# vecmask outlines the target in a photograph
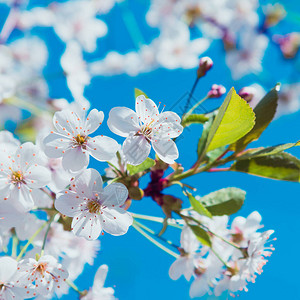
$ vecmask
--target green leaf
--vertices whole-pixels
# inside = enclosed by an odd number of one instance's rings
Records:
[[[206,148],[207,152],[226,145],[231,144],[238,140],[250,131],[253,127],[255,123],[255,116],[253,111],[247,102],[243,99],[235,92],[234,88],[232,88],[226,97],[213,123],[207,139]]]
[[[239,152],[245,149],[248,144],[253,141],[257,140],[273,119],[276,112],[277,107],[278,103],[278,92],[280,85],[278,84],[268,93],[267,93],[254,109],[255,117],[255,124],[251,131],[249,132],[230,147],[231,149]]]
[[[244,202],[246,192],[238,188],[232,187],[224,188],[220,190],[211,193],[202,197],[200,201],[213,216],[230,215],[237,212],[242,206]]]
[[[137,96],[143,95],[147,98],[149,98],[142,90],[135,88],[134,93],[135,91],[135,98],[139,97]]]
[[[215,149],[206,153],[207,158],[209,163],[213,162],[219,157],[223,154],[226,148],[224,145],[223,147]]]
[[[247,173],[254,175],[273,179],[291,181],[295,182],[299,182],[300,178],[300,160],[290,154],[285,152],[281,152],[276,154],[258,157],[251,158],[237,161],[231,166],[230,170],[242,172]]]
[[[208,121],[204,123],[203,128],[202,134],[201,137],[198,142],[197,153],[199,158],[202,154],[203,155],[207,141],[208,136],[215,117],[216,115],[215,111],[214,113],[209,114],[209,118]]]
[[[296,146],[300,146],[300,141],[293,143],[282,144],[278,145],[264,148],[262,147],[254,149],[250,149],[244,154],[237,157],[236,160],[242,160],[250,158],[260,157],[272,155],[279,153]]]
[[[155,161],[153,159],[149,158],[147,158],[144,162],[139,165],[135,166],[128,164],[127,163],[127,167],[126,167],[130,175],[133,175],[137,173],[142,172],[154,166],[155,165]]]
[[[204,124],[209,118],[204,114],[192,114],[188,116],[184,118],[183,117],[182,123],[181,123],[183,127],[186,127],[191,125],[192,124]]]
[[[193,232],[196,236],[200,243],[202,243],[204,245],[211,247],[212,245],[210,238],[210,237],[206,231],[200,227],[195,225],[189,225]]]
[[[192,194],[188,192],[188,197],[193,209],[198,213],[201,215],[208,216],[206,217],[212,218],[212,216],[210,212],[201,204],[201,202],[196,199],[195,198]]]

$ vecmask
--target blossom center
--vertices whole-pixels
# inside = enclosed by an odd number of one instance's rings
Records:
[[[39,263],[37,267],[36,265],[36,272],[39,272],[41,275],[45,275],[44,274],[47,268],[47,263],[45,262],[41,263]]]
[[[11,182],[15,184],[22,183],[24,182],[24,177],[22,172],[20,171],[12,171],[11,180]]]
[[[87,203],[87,207],[90,213],[99,213],[101,210],[101,205],[98,200],[91,200]]]
[[[78,144],[83,145],[86,141],[87,137],[83,135],[78,134],[75,139]]]

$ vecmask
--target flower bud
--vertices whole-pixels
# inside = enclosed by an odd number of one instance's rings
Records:
[[[238,93],[240,97],[244,99],[246,102],[250,102],[253,98],[255,94],[256,91],[254,87],[243,87]]]
[[[130,198],[134,200],[141,200],[143,198],[144,194],[143,190],[138,187],[134,186],[130,186],[132,187],[129,187],[128,191],[129,195],[129,199]]]
[[[281,51],[284,57],[288,59],[293,58],[295,57],[300,47],[300,33],[296,32],[292,32],[292,33],[282,36],[275,35],[273,39],[275,42],[279,44],[280,48]]]
[[[226,93],[226,88],[222,85],[213,84],[210,91],[208,92],[207,97],[210,98],[218,98],[222,96],[222,95]]]
[[[284,8],[280,3],[277,3],[273,5],[272,4],[266,5],[268,6],[264,9],[265,15],[265,17],[264,28],[268,28],[276,25],[286,16],[286,12]]]
[[[200,78],[206,75],[207,71],[208,71],[212,68],[213,64],[213,62],[211,58],[206,56],[207,57],[202,57],[200,60],[199,66],[197,71],[197,75],[199,79]]]

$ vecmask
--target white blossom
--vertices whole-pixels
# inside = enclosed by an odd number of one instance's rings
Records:
[[[90,138],[90,134],[94,133],[102,123],[104,116],[103,112],[93,109],[86,118],[85,107],[80,112],[72,111],[68,109],[55,113],[53,120],[54,126],[57,132],[52,131],[44,140],[44,150],[47,156],[51,158],[57,158],[62,157],[62,165],[67,171],[74,172],[80,171],[88,166],[89,162],[89,155],[100,161],[107,161],[113,158],[119,147],[118,143],[111,138],[101,135]]]
[[[178,137],[182,132],[181,119],[175,112],[163,112],[159,113],[158,108],[154,102],[143,95],[141,95],[136,98],[136,112],[126,107],[116,107],[111,110],[109,115],[108,124],[111,131],[121,136],[126,137],[122,149],[127,162],[130,164],[135,165],[141,164],[148,156],[152,147],[161,160],[171,165],[179,156],[177,147],[172,138]]]
[[[23,144],[17,149],[15,153],[9,155],[5,153],[1,154],[0,169],[0,196],[1,200],[6,200],[11,202],[19,209],[29,210],[34,206],[34,202],[32,192],[36,189],[43,187],[50,181],[50,172],[39,164],[39,149],[31,143],[28,142]]]
[[[71,190],[66,190],[59,194],[55,204],[56,209],[63,214],[73,218],[72,225],[72,230],[77,236],[81,236],[91,240],[97,239],[103,230],[112,235],[122,235],[126,233],[133,220],[131,215],[121,207],[128,197],[128,190],[122,183],[113,183],[102,189],[102,179],[99,173],[93,169],[86,169],[82,173],[71,182]]]

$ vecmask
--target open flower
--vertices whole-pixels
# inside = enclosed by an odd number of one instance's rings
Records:
[[[67,271],[63,269],[62,265],[58,263],[56,259],[52,256],[48,255],[43,255],[38,260],[31,258],[25,259],[19,262],[17,270],[18,278],[17,283],[26,287],[31,285],[35,288],[36,292],[44,296],[51,294],[55,288],[59,289],[65,282],[69,275]]]
[[[0,258],[0,299],[3,300],[12,300],[10,299],[20,300],[24,299],[31,298],[36,295],[31,287],[21,287],[15,284],[15,276],[17,269],[17,265],[18,265],[17,261],[10,257],[5,256]]]
[[[151,143],[154,150],[161,160],[171,165],[179,156],[177,147],[175,143],[172,139],[178,137],[182,132],[181,119],[175,112],[163,112],[159,113],[158,108],[154,102],[143,95],[141,95],[136,98],[136,112],[126,107],[116,107],[111,110],[109,114],[108,125],[111,131],[126,138],[123,144],[123,153],[128,163],[134,165],[140,165],[148,156],[151,149]]]
[[[90,240],[94,240],[98,238],[102,230],[103,230],[113,235],[122,235],[126,233],[133,220],[131,215],[121,207],[128,197],[128,190],[122,183],[112,183],[103,189],[102,186],[103,185],[101,176],[95,169],[87,169],[82,172],[75,180],[71,182],[71,190],[66,190],[59,194],[55,204],[56,209],[62,213],[70,217],[73,217],[72,226],[72,230],[75,234],[75,235],[84,237]]]
[[[62,157],[62,165],[67,171],[74,172],[80,171],[88,166],[89,160],[89,155],[100,161],[107,161],[112,159],[115,155],[119,148],[119,146],[117,142],[111,138],[101,135],[102,136],[90,137],[89,135],[96,131],[102,123],[104,116],[103,112],[93,109],[86,118],[85,115],[85,108],[82,108],[81,112],[72,111],[68,109],[55,113],[53,120],[53,122],[57,132],[51,132],[44,140],[45,149],[44,150],[47,156],[54,158]]]
[[[50,182],[50,171],[39,164],[39,148],[31,143],[25,143],[16,149],[15,155],[9,155],[6,153],[1,153],[0,170],[0,200],[9,200],[20,210],[30,210],[34,205],[33,197],[32,193],[34,189],[38,189],[45,186],[46,184]]]

